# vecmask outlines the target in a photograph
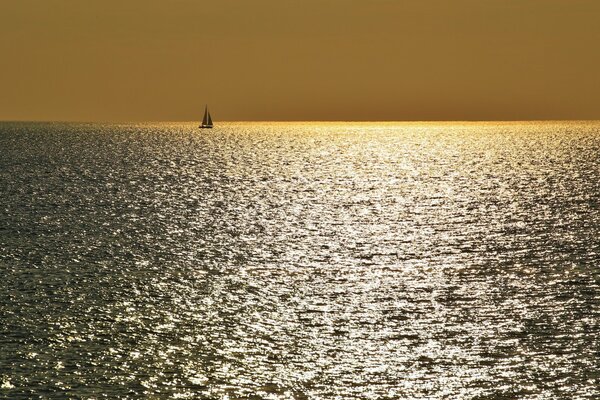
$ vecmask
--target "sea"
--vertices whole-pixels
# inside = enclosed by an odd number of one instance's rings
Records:
[[[446,123],[246,122],[217,124],[214,129],[198,129],[197,123],[157,123],[129,124],[1,122],[0,127],[0,399],[596,399],[600,398],[600,122],[460,122]]]

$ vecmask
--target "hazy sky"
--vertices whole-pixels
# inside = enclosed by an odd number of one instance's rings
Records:
[[[0,120],[199,120],[207,102],[217,120],[411,120],[600,119],[600,0],[108,0],[0,0]]]

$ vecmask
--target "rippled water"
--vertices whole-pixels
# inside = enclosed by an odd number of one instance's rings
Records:
[[[488,399],[597,399],[600,394],[600,123],[410,124],[224,124],[210,131],[198,131],[195,124],[120,125],[1,123],[0,128],[0,398],[257,398]]]

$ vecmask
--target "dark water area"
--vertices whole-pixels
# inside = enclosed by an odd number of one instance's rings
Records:
[[[228,123],[202,132],[193,124],[104,124],[0,123],[0,398],[319,399],[600,399],[600,123],[567,123],[363,124],[323,123]]]

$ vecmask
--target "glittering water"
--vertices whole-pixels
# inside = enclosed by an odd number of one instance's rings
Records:
[[[600,123],[422,124],[224,124],[210,131],[197,131],[195,124],[131,125],[1,123],[0,134],[0,398],[210,398],[535,399],[596,399],[600,394]]]

